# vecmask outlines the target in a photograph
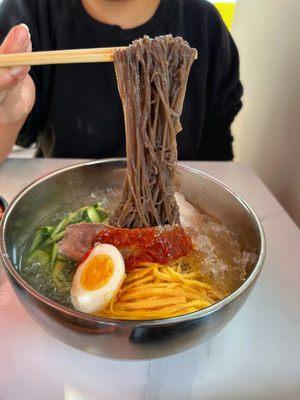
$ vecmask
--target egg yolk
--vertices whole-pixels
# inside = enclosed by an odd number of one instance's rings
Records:
[[[91,259],[87,264],[82,273],[81,278],[81,284],[82,288],[88,291],[92,291],[97,290],[107,284],[111,278],[113,274],[114,267],[114,263],[111,257],[107,255],[101,254],[102,255],[97,255],[91,258]]]

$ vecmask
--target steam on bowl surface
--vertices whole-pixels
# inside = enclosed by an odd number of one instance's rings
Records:
[[[51,174],[34,183],[22,192],[12,203],[6,213],[1,226],[1,254],[3,263],[9,278],[20,300],[39,325],[51,334],[69,345],[91,353],[118,359],[144,359],[162,357],[186,350],[202,342],[213,335],[229,322],[245,301],[261,269],[264,257],[264,235],[260,224],[252,211],[239,197],[224,186],[207,175],[182,167],[177,167],[176,190],[185,195],[188,201],[218,218],[236,235],[243,250],[257,254],[255,265],[247,273],[247,279],[238,289],[223,300],[206,309],[195,313],[167,319],[147,321],[123,321],[100,318],[79,312],[53,302],[32,289],[22,278],[19,273],[23,249],[29,234],[49,215],[60,215],[67,211],[92,202],[102,193],[113,193],[121,189],[125,172],[125,162],[121,160],[104,160],[66,168]]]

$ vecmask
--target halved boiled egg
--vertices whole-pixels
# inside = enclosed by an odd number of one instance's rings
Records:
[[[71,298],[74,308],[79,311],[92,314],[104,309],[112,299],[119,287],[125,275],[125,265],[124,260],[120,252],[115,246],[107,244],[100,244],[93,249],[89,255],[79,266],[73,279],[71,290]]]

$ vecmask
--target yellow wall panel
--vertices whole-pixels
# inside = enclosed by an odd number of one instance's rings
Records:
[[[232,0],[233,1],[210,1],[213,3],[220,13],[224,21],[228,28],[229,29],[231,29],[234,17],[235,9],[236,5],[236,1]]]

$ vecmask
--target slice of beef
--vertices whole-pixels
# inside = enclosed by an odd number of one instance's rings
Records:
[[[59,252],[63,255],[75,261],[80,261],[91,246],[94,238],[105,226],[101,224],[91,223],[80,223],[71,225],[67,228],[66,233],[64,237],[58,244]]]

